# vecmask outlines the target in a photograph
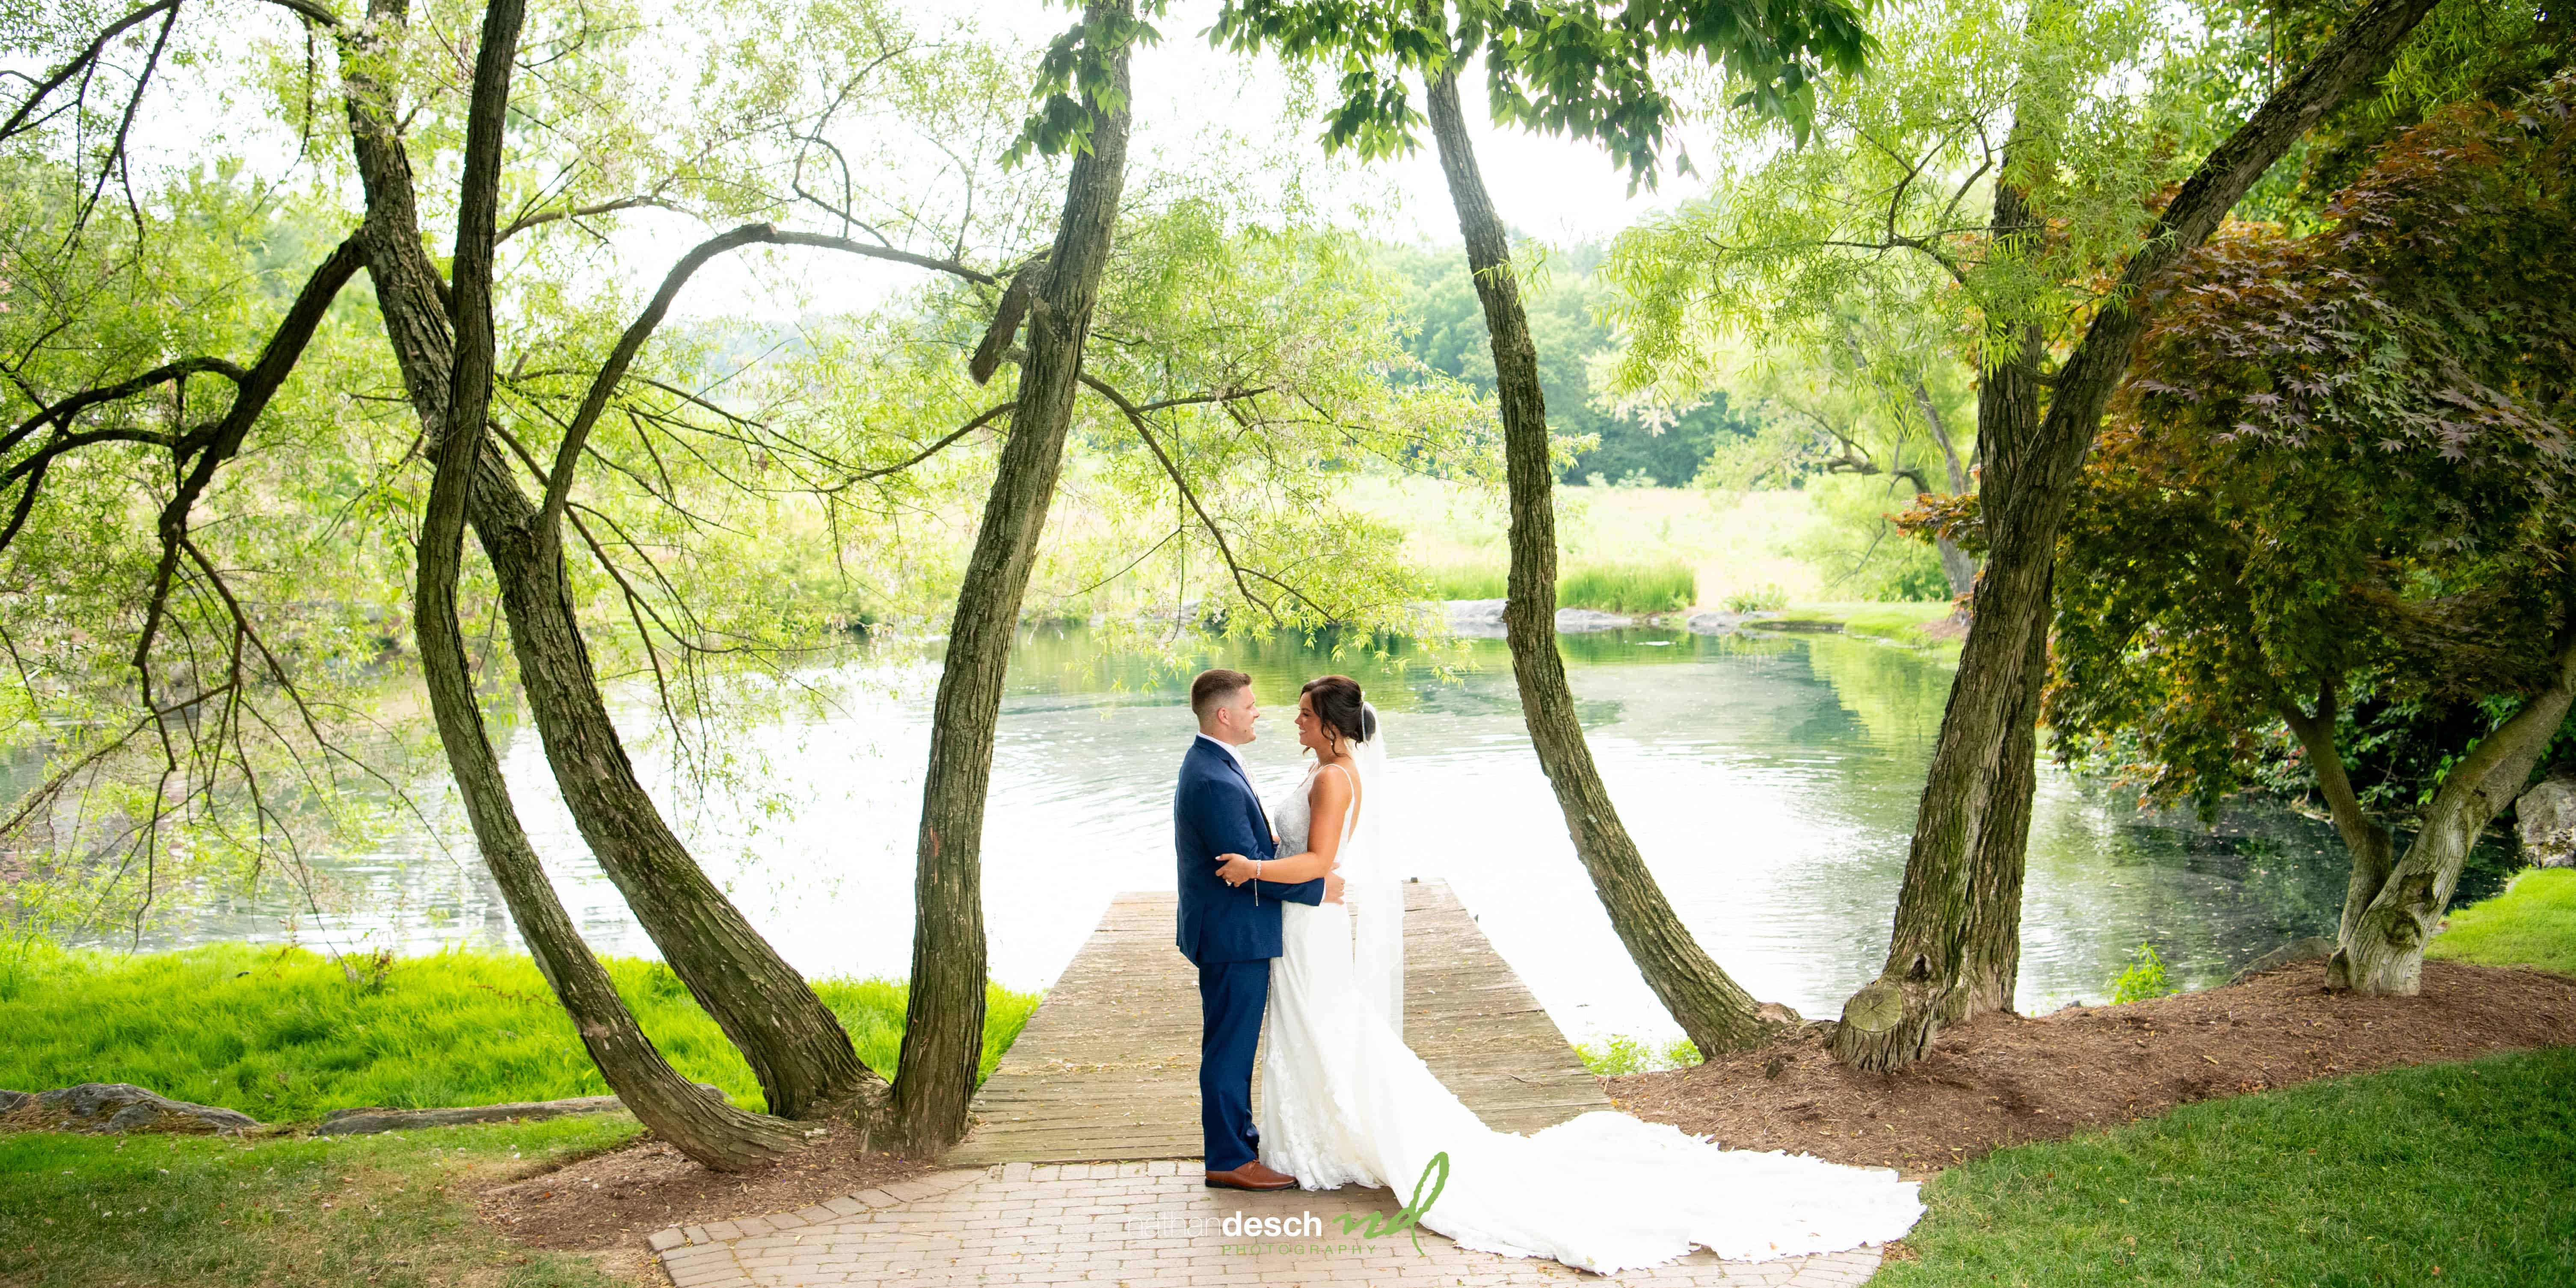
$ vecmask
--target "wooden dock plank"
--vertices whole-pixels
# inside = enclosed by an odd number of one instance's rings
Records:
[[[944,1165],[1197,1158],[1201,1151],[1197,1074],[1200,1015],[1194,972],[1173,946],[1176,894],[1149,892],[1119,895],[975,1099],[976,1128],[942,1160]],[[1443,882],[1407,884],[1407,1040],[1435,1074],[1492,1127],[1528,1133],[1609,1103],[1558,1029]]]

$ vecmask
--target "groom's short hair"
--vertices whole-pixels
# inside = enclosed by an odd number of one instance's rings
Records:
[[[1202,721],[1207,719],[1211,711],[1251,684],[1251,677],[1245,673],[1229,669],[1217,668],[1202,672],[1193,680],[1190,691],[1190,704],[1195,716]]]

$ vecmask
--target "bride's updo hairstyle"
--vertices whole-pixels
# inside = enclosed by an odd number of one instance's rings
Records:
[[[1316,678],[1306,683],[1300,692],[1310,698],[1313,711],[1321,723],[1335,732],[1341,739],[1355,743],[1366,743],[1376,735],[1375,718],[1366,707],[1360,685],[1348,676],[1335,674]]]

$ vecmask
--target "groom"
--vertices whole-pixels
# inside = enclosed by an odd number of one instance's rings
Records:
[[[1270,960],[1282,954],[1281,900],[1312,904],[1340,899],[1339,875],[1286,885],[1258,880],[1231,887],[1217,876],[1217,855],[1238,854],[1265,861],[1275,855],[1271,829],[1236,747],[1253,742],[1258,711],[1247,674],[1214,668],[1195,677],[1190,701],[1200,729],[1182,763],[1174,805],[1179,898],[1177,947],[1199,971],[1203,1026],[1200,1086],[1207,1186],[1247,1190],[1277,1190],[1295,1187],[1295,1179],[1259,1163],[1250,1106],[1250,1080],[1268,994]]]

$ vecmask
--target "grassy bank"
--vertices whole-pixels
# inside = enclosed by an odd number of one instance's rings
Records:
[[[1560,606],[1627,614],[1654,614],[1688,608],[1695,600],[1695,574],[1688,564],[1670,560],[1658,563],[1621,563],[1580,565],[1569,568],[1558,580],[1557,598]],[[1503,598],[1507,592],[1507,566],[1499,564],[1451,566],[1426,569],[1425,578],[1430,597],[1441,600],[1479,600]]]
[[[522,955],[456,951],[393,960],[352,982],[336,963],[304,950],[230,944],[135,956],[37,950],[0,969],[0,1087],[37,1091],[83,1081],[130,1082],[179,1099],[231,1107],[268,1122],[313,1120],[332,1109],[359,1106],[434,1107],[605,1094],[608,1090],[532,962]],[[640,1022],[677,1069],[755,1109],[764,1103],[748,1066],[667,966],[612,957],[609,971]],[[819,980],[815,985],[872,1067],[891,1073],[903,1029],[906,987],[890,981]],[[1037,995],[989,989],[984,1068],[988,1073],[1035,1007]]]
[[[509,1243],[476,1218],[470,1194],[481,1185],[624,1144],[641,1130],[623,1117],[593,1117],[361,1137],[290,1139],[243,1143],[204,1137],[92,1137],[38,1132],[0,1136],[0,1280],[14,1288],[72,1288],[131,1283],[217,1288],[339,1288],[354,1284],[401,1288],[470,1284],[482,1288],[630,1288],[636,1280],[610,1274],[591,1257],[536,1251]]]
[[[2096,1136],[2003,1150],[1939,1174],[1923,1191],[1929,1213],[1904,1242],[1916,1259],[1889,1262],[1874,1282],[1892,1288],[1943,1285],[2077,1285],[2119,1283],[2215,1285],[2435,1283],[2538,1286],[2576,1282],[2576,1110],[2565,1094],[2576,1081],[2576,1051],[2562,1048],[2457,1064],[2432,1065],[2201,1103]]]
[[[2500,893],[2480,903],[2451,910],[2448,916],[2449,928],[2426,944],[2426,957],[2492,965],[2527,965],[2576,976],[2576,869],[2531,869],[2518,873]]]
[[[1788,603],[1768,624],[1776,629],[1796,629],[1801,625],[1829,624],[1848,635],[1885,640],[1956,659],[1963,634],[1943,628],[1956,611],[1948,601],[1884,602],[1854,601],[1801,601]]]

